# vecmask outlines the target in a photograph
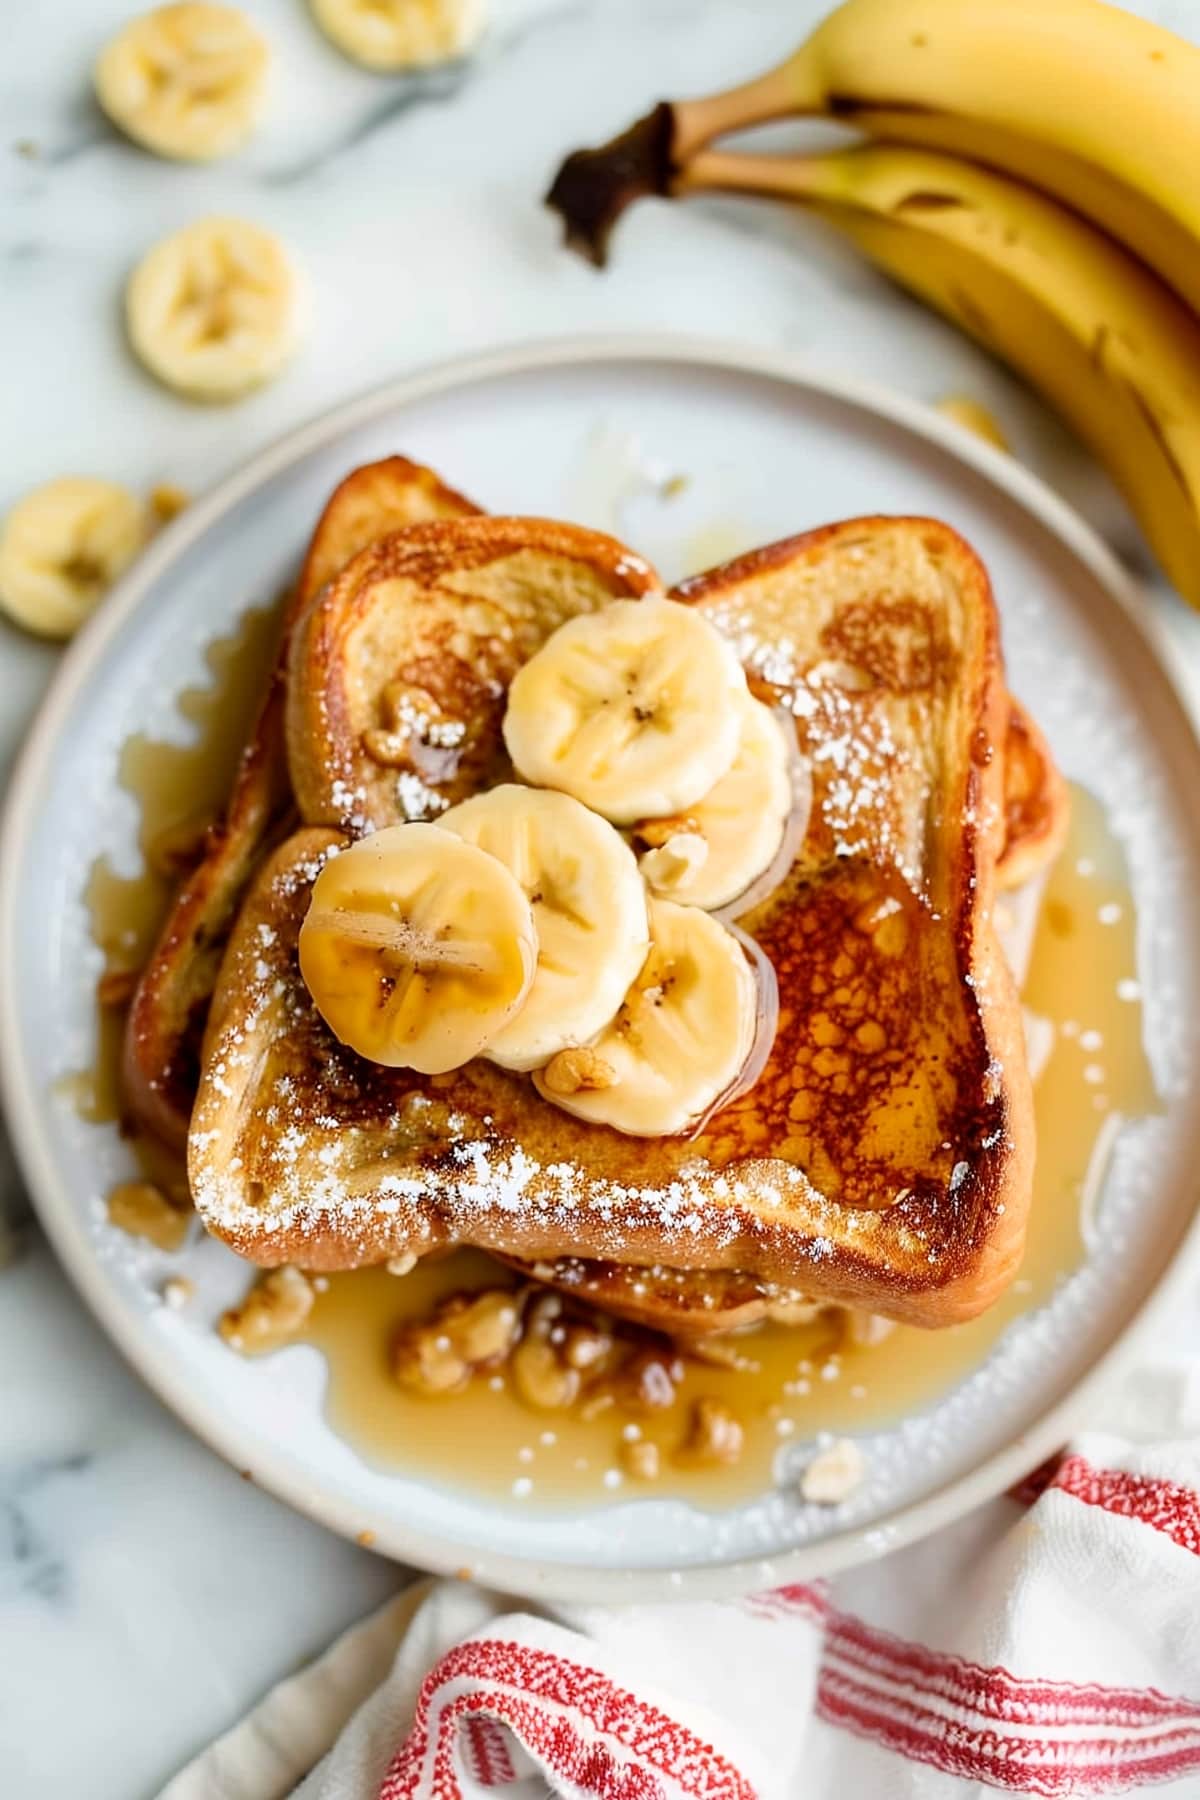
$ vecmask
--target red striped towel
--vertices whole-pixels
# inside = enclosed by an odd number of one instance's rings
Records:
[[[170,1785],[163,1800],[272,1800],[296,1789],[297,1800],[792,1800],[960,1800],[988,1789],[1047,1796],[1114,1794],[1169,1781],[1173,1796],[1200,1796],[1200,1441],[1136,1448],[1091,1436],[1026,1488],[920,1544],[822,1584],[775,1588],[734,1601],[650,1607],[529,1609],[461,1582],[426,1583],[353,1632]]]

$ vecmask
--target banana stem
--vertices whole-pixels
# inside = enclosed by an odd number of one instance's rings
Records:
[[[814,110],[819,100],[815,94],[807,105],[800,88],[795,61],[780,66],[753,80],[709,97],[668,103],[672,122],[671,157],[677,169],[717,137],[794,114]]]
[[[721,190],[761,195],[781,195],[802,202],[809,196],[818,197],[824,185],[822,178],[834,165],[831,160],[819,155],[800,157],[757,155],[705,150],[698,153],[676,171],[671,186],[672,195],[680,196],[695,192]]]

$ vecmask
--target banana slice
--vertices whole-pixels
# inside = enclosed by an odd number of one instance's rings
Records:
[[[27,629],[52,638],[68,638],[79,627],[147,540],[148,522],[145,508],[133,494],[116,483],[93,478],[72,477],[55,480],[33,491],[15,505],[0,528],[0,606]]]
[[[513,875],[494,857],[433,825],[417,823],[385,829],[357,842],[327,863],[318,876],[299,938],[299,967],[317,1008],[337,1038],[376,1063],[438,1075],[458,1067],[477,1055],[514,1017],[529,991],[536,963],[537,939],[530,905]]]
[[[611,1021],[645,959],[649,937],[644,889],[632,851],[611,825],[566,794],[508,784],[497,787],[451,808],[436,823],[499,859],[511,872],[530,901],[537,937],[537,970],[528,996],[518,1015],[493,1038],[485,1051],[489,1059],[509,1069],[527,1070],[542,1066],[562,1048],[581,1045]]]
[[[472,46],[482,31],[486,15],[484,0],[310,0],[315,21],[333,44],[352,60],[376,70],[389,71],[435,64],[462,54]]]
[[[651,597],[638,601],[618,601],[564,623],[520,670],[511,684],[502,733],[517,771],[532,784],[564,790],[617,824],[682,811],[701,799],[732,766],[740,737],[745,676],[730,645],[698,611],[664,598]]]
[[[131,138],[161,156],[184,160],[211,160],[238,149],[257,125],[265,95],[268,45],[243,14],[230,6],[181,0],[132,19],[105,48],[94,70],[94,85],[100,105],[111,120]]]
[[[280,241],[267,230],[234,218],[214,217],[195,222],[159,242],[135,268],[126,292],[127,327],[133,348],[146,367],[169,387],[202,401],[231,399],[275,377],[297,347],[301,333],[301,293],[299,281]]]
[[[698,908],[652,898],[649,907],[651,948],[614,1021],[584,1049],[563,1051],[532,1077],[539,1094],[577,1116],[639,1137],[678,1134],[694,1126],[733,1085],[755,1049],[760,1013],[759,983],[739,940],[715,918]]]
[[[770,708],[746,693],[740,704],[742,725],[738,750],[730,770],[687,814],[642,822],[633,830],[636,839],[651,846],[640,858],[641,872],[652,891],[709,910],[720,908],[742,895],[775,860],[797,802],[793,773],[794,758],[779,721]]]

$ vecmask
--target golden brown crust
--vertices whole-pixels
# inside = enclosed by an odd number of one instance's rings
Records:
[[[628,1140],[537,1102],[528,1083],[481,1062],[434,1082],[364,1065],[328,1038],[295,973],[294,945],[315,863],[310,835],[282,849],[252,891],[229,948],[196,1118],[191,1161],[196,1200],[210,1228],[257,1262],[344,1268],[462,1240],[532,1260],[571,1254],[638,1264],[728,1270],[931,1325],[971,1316],[993,1300],[1020,1256],[1031,1181],[1032,1105],[1016,995],[989,922],[1003,828],[1004,739],[1008,718],[993,604],[984,569],[959,537],[938,521],[867,519],[804,535],[685,585],[680,596],[704,606],[742,647],[758,691],[791,705],[817,790],[811,827],[791,877],[744,922],[776,963],[784,1005],[764,1078],[693,1142]]]
[[[239,762],[224,818],[209,834],[201,861],[182,883],[139,980],[129,1014],[123,1050],[123,1092],[133,1120],[166,1142],[184,1147],[199,1071],[199,1045],[225,941],[250,877],[292,809],[284,740],[284,664],[288,631],[295,616],[352,556],[383,534],[427,518],[473,515],[478,509],[423,466],[395,455],[353,470],[334,490],[315,528],[284,622],[280,653],[249,740]]]
[[[1021,703],[1012,698],[1005,744],[1005,845],[996,871],[999,888],[1010,890],[1024,885],[1057,858],[1065,841],[1070,821],[1069,791],[1042,732]]]
[[[302,819],[358,832],[424,816],[504,777],[500,728],[504,691],[516,670],[564,619],[616,597],[638,597],[662,586],[651,566],[605,534],[546,520],[484,517],[433,524],[379,542],[352,560],[299,617],[291,645],[287,731],[291,779]]]

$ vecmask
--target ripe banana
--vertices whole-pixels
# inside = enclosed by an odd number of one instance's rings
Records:
[[[769,997],[760,997],[759,982],[739,939],[703,909],[652,898],[649,905],[650,950],[612,1023],[584,1049],[564,1051],[532,1076],[539,1094],[578,1117],[637,1136],[673,1135],[695,1127],[734,1085],[755,1048],[761,1010],[769,1016]]]
[[[12,508],[0,529],[0,606],[28,630],[53,638],[67,638],[77,629],[144,544],[148,534],[147,510],[132,493],[115,483],[93,478],[76,477],[57,479],[31,492]]]
[[[498,859],[512,874],[530,902],[537,940],[537,966],[531,989],[518,1014],[490,1042],[484,1054],[504,1067],[523,1071],[539,1067],[564,1048],[584,1044],[613,1018],[645,958],[649,939],[644,889],[632,851],[611,825],[564,793],[503,784],[459,804],[440,817],[436,824]]]
[[[565,622],[518,672],[510,687],[502,733],[516,770],[531,784],[564,790],[617,824],[683,811],[702,798],[732,766],[741,730],[745,675],[730,645],[695,609],[653,595],[641,601],[618,601]]]
[[[652,892],[712,911],[740,897],[775,861],[797,801],[793,778],[795,757],[772,710],[746,692],[739,702],[742,720],[738,749],[732,767],[700,801],[673,819],[642,821],[634,828],[634,839],[650,846],[641,857],[639,867]]]
[[[315,20],[330,41],[348,57],[374,70],[389,71],[430,65],[453,58],[469,49],[482,31],[486,16],[485,0],[309,0]]]
[[[435,1074],[455,1069],[480,1053],[514,1017],[530,989],[536,964],[537,937],[529,902],[511,872],[486,852],[431,824],[411,824],[388,828],[355,843],[325,864],[316,880],[299,939],[300,971],[320,1014],[338,1039],[373,1062]]]
[[[127,329],[133,348],[146,367],[166,385],[200,400],[230,400],[275,377],[298,346],[302,322],[300,283],[279,240],[272,233],[239,219],[215,217],[200,220],[160,241],[135,268],[126,292]]]
[[[111,120],[131,138],[161,156],[184,160],[212,160],[238,149],[258,123],[265,95],[268,54],[266,42],[238,9],[201,0],[181,0],[132,19],[106,46],[95,67],[94,84],[100,105]]]
[[[789,114],[829,116],[884,138],[965,155],[1018,175],[1084,213],[1134,250],[1200,312],[1200,192],[1194,174],[1200,163],[1200,49],[1161,27],[1099,0],[848,0],[829,15],[794,55],[763,77],[720,95],[671,105],[669,157],[677,168],[720,134]]]
[[[1107,467],[1125,494],[1172,582],[1191,603],[1200,607],[1200,323],[1150,271],[1080,217],[1027,186],[957,159],[901,146],[866,146],[822,156],[791,158],[700,152],[679,176],[678,190],[730,189],[795,199],[841,230],[881,267],[1015,367],[1055,405]]]

